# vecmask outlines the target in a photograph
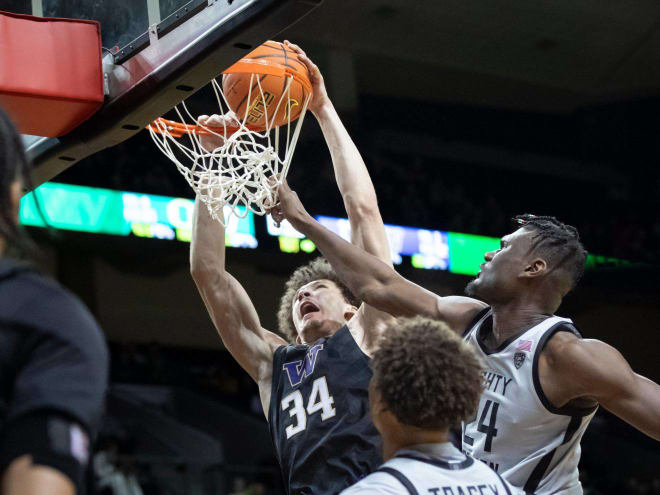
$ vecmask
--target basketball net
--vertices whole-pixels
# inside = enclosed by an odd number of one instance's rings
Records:
[[[287,73],[286,83],[272,116],[268,115],[265,95],[260,83],[259,73],[252,72],[247,100],[249,104],[242,116],[228,117],[229,107],[221,85],[215,78],[211,82],[219,108],[219,113],[226,116],[221,127],[198,125],[183,101],[174,108],[181,122],[176,122],[160,118],[147,126],[156,145],[176,166],[200,199],[206,205],[211,216],[224,226],[232,214],[242,219],[251,211],[258,215],[265,215],[277,202],[277,188],[288,172],[311,95],[309,91],[297,121],[292,124],[290,108],[286,108],[286,123],[278,127],[274,126],[275,117],[282,105],[289,105],[290,88],[295,76]],[[200,135],[209,134],[219,137],[222,144],[213,150],[208,150],[201,146]],[[247,123],[249,115],[256,108],[265,113],[265,127],[255,127]],[[252,100],[252,91],[258,92],[256,99]],[[252,66],[248,68],[252,71],[256,68]]]

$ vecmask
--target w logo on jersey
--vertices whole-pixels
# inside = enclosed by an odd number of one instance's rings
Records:
[[[304,359],[283,364],[283,367],[287,374],[292,387],[298,385],[308,376],[312,375],[313,373],[319,351],[323,348],[323,344],[317,344],[309,349]]]

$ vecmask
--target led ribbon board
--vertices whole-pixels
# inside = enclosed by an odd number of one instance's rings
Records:
[[[124,236],[132,234],[139,237],[165,239],[189,242],[191,235],[194,201],[188,199],[120,191],[57,183],[45,183],[33,193],[23,196],[19,217],[21,223],[29,226],[46,227],[37,209],[32,195],[36,193],[46,220],[51,227],[59,229]],[[256,248],[258,244],[255,235],[254,216],[251,211],[243,219],[232,215],[226,229],[226,245],[232,247]],[[245,214],[245,209],[239,209],[240,215]]]
[[[393,264],[400,264],[402,260],[402,255],[411,256],[413,260],[413,266],[424,268],[448,269],[449,263],[449,247],[446,232],[385,224],[385,228],[391,252],[391,256]],[[323,216],[319,216],[315,218],[324,226],[346,240],[350,242],[350,224],[347,219]]]

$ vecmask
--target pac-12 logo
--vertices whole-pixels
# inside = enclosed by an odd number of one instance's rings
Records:
[[[299,360],[283,364],[283,368],[286,372],[292,387],[299,385],[306,377],[313,374],[319,351],[323,349],[323,344],[316,344],[310,348],[305,356],[304,360]]]

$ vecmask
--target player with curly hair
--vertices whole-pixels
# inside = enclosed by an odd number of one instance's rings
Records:
[[[386,461],[379,469],[342,493],[342,495],[379,494],[401,495],[410,494],[457,494],[481,493],[511,495],[512,489],[499,475],[485,465],[462,453],[449,441],[449,428],[469,418],[475,412],[482,390],[482,366],[474,351],[442,322],[421,317],[398,319],[384,331],[379,347],[372,359],[373,376],[369,387],[371,416],[383,439],[384,457]]]
[[[288,340],[262,327],[257,313],[243,286],[225,270],[225,229],[212,219],[198,199],[195,208],[190,258],[192,275],[208,311],[227,349],[257,383],[287,491],[292,494],[334,494],[351,485],[382,463],[379,436],[368,415],[369,357],[375,349],[379,334],[391,317],[360,302],[337,277],[325,260],[319,259],[297,269],[287,283],[279,312],[280,331]],[[390,252],[374,189],[366,166],[328,98],[320,71],[296,45],[289,45],[308,67],[315,93],[309,107],[319,123],[331,153],[336,178],[350,220],[353,242],[391,266]],[[202,144],[207,150],[219,146],[216,136],[205,136]],[[203,125],[217,123],[226,116],[201,117]]]
[[[484,375],[485,385],[476,414],[463,423],[462,447],[465,452],[489,465],[515,487],[527,493],[572,495],[582,493],[578,470],[581,439],[599,404],[653,438],[660,439],[660,385],[635,373],[617,350],[600,341],[582,338],[572,321],[555,315],[565,295],[575,287],[583,273],[586,255],[576,229],[549,216],[521,215],[513,219],[517,229],[502,237],[500,248],[485,254],[481,270],[465,289],[469,297],[452,296],[440,297],[403,278],[393,269],[323,227],[307,213],[295,194],[284,181],[278,192],[280,204],[273,214],[276,221],[286,217],[295,228],[313,241],[349,288],[370,305],[398,316],[421,315],[441,319],[473,346],[486,365]]]

